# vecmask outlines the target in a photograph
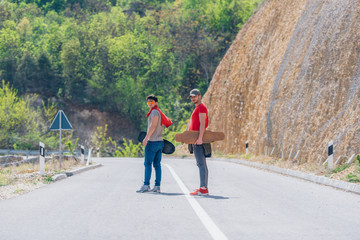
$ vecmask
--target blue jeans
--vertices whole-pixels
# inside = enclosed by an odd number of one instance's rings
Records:
[[[155,186],[160,186],[161,180],[161,165],[162,151],[164,147],[164,142],[162,141],[148,141],[147,145],[145,147],[145,158],[144,162],[145,170],[145,176],[144,185],[150,185],[150,181],[151,177],[152,167],[152,163],[155,169],[155,177],[156,175],[155,182]]]

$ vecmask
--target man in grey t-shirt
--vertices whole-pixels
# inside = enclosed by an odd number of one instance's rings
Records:
[[[154,95],[149,95],[147,98],[147,104],[151,110],[148,114],[148,126],[147,133],[142,143],[145,147],[145,161],[144,159],[145,170],[144,185],[136,192],[146,192],[150,191],[154,192],[160,192],[161,174],[161,165],[162,151],[164,147],[164,142],[162,136],[164,125],[161,124],[162,122],[160,109],[157,107],[158,101],[157,97]],[[152,168],[152,164],[155,169],[155,186],[150,190],[150,183]]]
[[[162,135],[164,128],[164,124],[162,127],[161,124],[161,116],[159,111],[155,109],[153,109],[148,118],[148,124],[147,133],[149,133],[151,129],[152,123],[154,122],[155,127],[156,126],[154,131],[150,137],[149,137],[148,141],[163,141]],[[156,125],[155,124],[155,122],[157,122]]]

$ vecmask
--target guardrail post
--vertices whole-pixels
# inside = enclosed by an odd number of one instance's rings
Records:
[[[301,150],[298,150],[293,160],[294,161],[298,158],[300,151]]]
[[[274,152],[275,148],[274,146],[270,154],[270,156],[272,156]]]
[[[333,141],[330,141],[328,144],[328,160],[327,158],[328,167],[329,169],[333,169]]]
[[[91,154],[92,148],[90,148],[88,154],[87,162],[86,165],[88,166],[90,164],[91,160]]]
[[[288,162],[290,160],[292,155],[293,149],[291,149],[288,159]]]
[[[81,164],[84,164],[85,158],[84,154],[85,154],[84,146],[82,144],[81,146]]]
[[[347,163],[347,164],[351,164],[354,160],[356,154],[353,154],[349,159]]]
[[[341,154],[335,162],[335,165],[337,165],[340,161],[342,157]]]
[[[40,175],[44,176],[45,174],[45,144],[41,142],[40,143],[40,157],[39,161],[40,169]]]

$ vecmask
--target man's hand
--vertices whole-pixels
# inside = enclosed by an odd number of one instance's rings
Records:
[[[149,139],[152,135],[156,128],[157,124],[159,120],[159,116],[154,116],[151,122],[151,124],[149,130],[142,143],[144,147],[145,146],[146,146]]]
[[[142,141],[143,146],[146,146],[148,141],[148,138],[144,138],[143,143]]]
[[[204,143],[203,142],[202,138],[198,138],[195,142],[194,144],[196,145],[200,145]]]
[[[199,136],[197,140],[196,140],[194,144],[196,145],[200,145],[203,144],[203,138],[205,130],[205,125],[206,113],[199,113],[200,127],[199,132]]]

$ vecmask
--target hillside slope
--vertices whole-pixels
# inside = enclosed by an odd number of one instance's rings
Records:
[[[230,153],[245,152],[245,141],[249,139],[250,151],[263,154],[266,148],[271,149],[275,147],[278,157],[283,152],[287,159],[292,149],[293,154],[300,150],[300,160],[305,161],[318,161],[326,158],[327,145],[330,140],[334,140],[335,158],[359,153],[360,130],[360,108],[359,104],[360,96],[360,2],[355,0],[331,0],[327,1],[299,0],[267,0],[242,29],[215,72],[209,88],[204,98],[210,113],[210,129],[225,132],[227,140],[213,144],[215,149]]]

